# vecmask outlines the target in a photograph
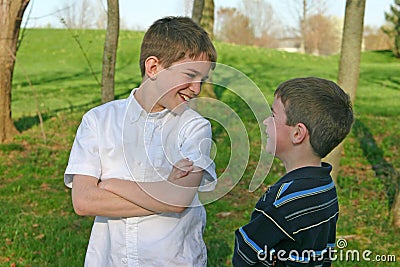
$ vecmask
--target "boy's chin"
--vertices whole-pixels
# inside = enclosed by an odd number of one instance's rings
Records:
[[[275,156],[275,149],[273,146],[272,148],[270,144],[267,144],[265,148],[265,149],[267,153],[272,155]]]
[[[187,104],[186,103],[182,103],[180,104],[177,106],[176,106],[172,109],[170,109],[171,112],[177,114],[177,115],[181,114],[186,110],[187,106]]]

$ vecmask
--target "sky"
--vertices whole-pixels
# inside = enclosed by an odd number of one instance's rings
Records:
[[[184,4],[185,0],[119,0],[120,6],[120,16],[127,28],[138,30],[145,30],[156,20],[162,17],[170,15],[188,15]],[[30,12],[27,27],[45,27],[50,24],[53,27],[63,27],[59,20],[59,10],[68,5],[79,2],[79,0],[31,0],[24,16],[23,27]],[[363,24],[378,27],[384,24],[384,11],[388,11],[394,0],[366,0],[365,20]],[[272,5],[276,13],[280,19],[290,25],[293,24],[294,9],[288,11],[288,3],[292,2],[297,0],[264,0]],[[343,18],[345,13],[345,0],[326,0],[327,6],[327,14]],[[238,7],[243,0],[214,0],[215,6],[215,11],[222,7]],[[94,3],[100,4],[101,0],[90,0]]]

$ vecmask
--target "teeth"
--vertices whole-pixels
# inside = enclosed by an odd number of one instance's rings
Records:
[[[190,99],[191,98],[185,95],[181,94],[180,95],[186,100],[184,101],[189,101]]]

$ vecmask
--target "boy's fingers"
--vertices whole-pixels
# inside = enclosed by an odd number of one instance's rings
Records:
[[[180,179],[178,178],[182,178],[186,176],[187,176],[188,172],[181,172],[177,174],[177,178]]]
[[[189,167],[193,166],[193,162],[187,159],[183,159],[179,161],[174,164],[175,167],[179,169],[187,169],[185,168]]]
[[[178,160],[178,164],[184,166],[188,165],[192,165],[194,163],[188,159],[183,159],[179,161]]]
[[[191,172],[193,171],[193,167],[185,167],[183,168],[176,168],[176,176],[178,176],[182,175],[183,176],[181,177],[186,176]]]
[[[192,164],[191,166],[188,166],[187,169],[186,167],[184,171],[189,172],[193,171],[194,168]]]

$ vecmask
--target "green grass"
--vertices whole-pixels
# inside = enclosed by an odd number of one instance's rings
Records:
[[[93,218],[80,217],[74,214],[71,203],[70,192],[63,184],[63,175],[76,129],[84,112],[100,103],[100,89],[73,35],[80,41],[96,75],[100,80],[102,51],[104,31],[78,31],[29,29],[18,53],[13,85],[12,108],[14,122],[21,132],[12,143],[0,144],[0,254],[0,266],[82,266]],[[337,183],[341,213],[338,226],[338,235],[347,239],[348,249],[371,250],[374,254],[395,254],[400,262],[400,232],[392,228],[389,206],[393,198],[393,190],[400,166],[399,152],[400,114],[400,61],[391,56],[390,52],[363,52],[355,108],[357,120],[346,143],[342,158],[342,166]],[[254,119],[248,117],[249,112],[243,104],[225,90],[220,90],[216,94],[243,118],[249,134],[252,151],[248,169],[236,187],[221,199],[206,206],[208,219],[204,238],[208,248],[209,266],[229,266],[233,248],[234,230],[248,221],[255,203],[268,186],[281,176],[284,170],[280,162],[276,160],[264,184],[252,194],[247,189],[257,161],[258,152],[253,149],[259,144]],[[278,84],[287,79],[302,76],[318,76],[336,81],[338,68],[338,56],[323,57],[295,54],[257,48],[215,43],[219,54],[219,62],[236,68],[252,79],[271,103],[273,91]],[[120,36],[116,81],[116,98],[126,97],[132,88],[141,83],[138,62],[139,46],[143,33],[123,31]],[[217,123],[213,123],[214,139],[217,145],[217,171],[222,174],[230,153],[226,134]],[[334,266],[396,266],[396,263],[356,262],[337,261]],[[35,106],[39,107],[44,119],[45,143],[38,122]],[[33,85],[33,90],[29,85],[26,74]]]

